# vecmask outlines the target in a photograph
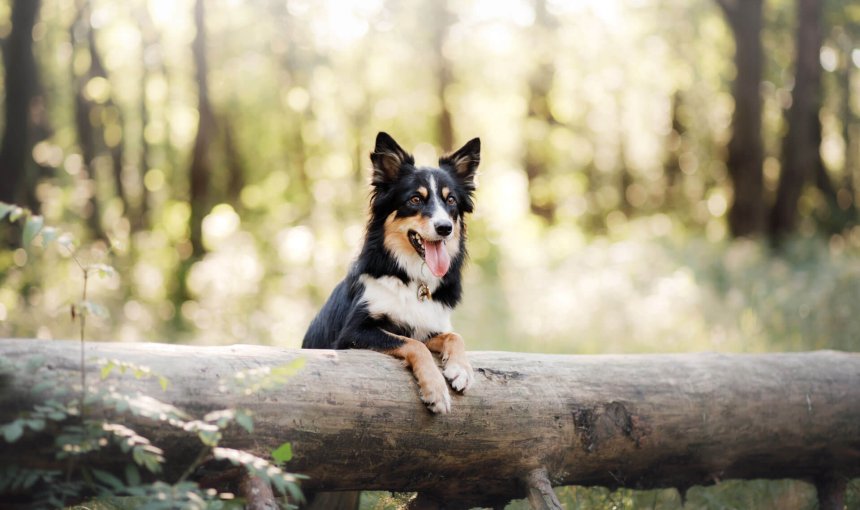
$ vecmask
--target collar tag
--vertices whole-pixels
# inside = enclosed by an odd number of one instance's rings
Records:
[[[432,297],[427,284],[423,282],[419,282],[417,293],[417,298],[420,303]]]

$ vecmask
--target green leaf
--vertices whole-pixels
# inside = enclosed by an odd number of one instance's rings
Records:
[[[75,251],[74,240],[73,236],[69,233],[62,233],[57,239],[57,243],[64,248],[70,253],[72,253]]]
[[[26,425],[32,430],[36,431],[40,431],[44,430],[45,426],[45,419],[26,419]]]
[[[287,462],[292,459],[293,455],[291,443],[285,442],[276,449],[271,452],[272,457],[278,464]]]
[[[4,202],[0,202],[0,220],[4,219],[13,209],[15,206],[12,205]]]
[[[222,436],[221,432],[217,428],[214,430],[209,430],[201,429],[197,431],[198,436],[203,444],[207,446],[216,446],[220,440]]]
[[[22,436],[24,429],[22,420],[18,419],[2,427],[3,436],[8,443],[12,443],[18,440]]]
[[[127,464],[125,470],[125,475],[128,486],[137,486],[141,484],[141,479],[140,472],[134,464]]]
[[[116,274],[116,270],[112,266],[105,264],[98,263],[100,264],[92,264],[87,267],[88,270],[95,271],[99,277],[104,278]]]
[[[29,246],[32,241],[41,230],[44,224],[44,217],[37,215],[32,215],[27,217],[24,227],[22,237],[22,244],[25,248]]]
[[[113,370],[115,366],[112,361],[108,361],[101,369],[100,375],[102,380],[106,380]]]
[[[249,411],[240,410],[236,412],[235,421],[243,428],[249,433],[253,433],[253,420]]]
[[[25,214],[26,210],[20,207],[13,205],[11,210],[9,213],[9,222],[15,222]]]
[[[99,304],[89,300],[85,300],[78,303],[76,307],[77,314],[84,315],[93,316],[104,319],[109,317],[109,313],[106,308]]]
[[[52,227],[44,227],[41,232],[42,243],[42,247],[46,248],[59,236],[59,232],[56,228]]]
[[[105,471],[100,470],[96,469],[92,469],[92,473],[95,478],[103,484],[115,491],[119,491],[123,490],[125,486],[123,482],[113,475]]]
[[[165,377],[163,376],[158,376],[158,381],[162,389],[162,391],[166,391],[169,384],[169,380]]]

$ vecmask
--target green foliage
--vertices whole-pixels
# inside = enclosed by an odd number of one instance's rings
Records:
[[[151,377],[156,377],[163,391],[166,391],[170,381],[165,376],[154,374],[149,367],[136,364],[115,359],[98,359],[97,363],[101,368],[100,375],[102,380],[107,379],[112,372],[116,370],[121,374],[131,373],[135,379],[147,379]]]
[[[215,459],[226,460],[234,465],[243,467],[247,472],[256,477],[271,484],[273,488],[280,493],[289,495],[291,501],[300,502],[304,500],[296,482],[300,476],[287,473],[276,466],[261,458],[247,452],[228,448],[217,447],[211,450]]]
[[[231,390],[247,395],[272,390],[282,386],[287,380],[301,369],[305,363],[305,359],[299,358],[287,364],[274,367],[260,367],[239,372],[233,376]],[[229,388],[225,386],[221,389],[225,391]]]
[[[278,464],[282,464],[287,462],[291,460],[293,456],[292,448],[291,443],[285,442],[277,448],[271,452],[272,457],[276,462]]]
[[[58,459],[76,458],[78,462],[70,464],[70,473],[32,470],[9,466],[0,471],[0,492],[27,492],[60,476],[70,479],[80,478],[79,482],[62,485],[62,492],[45,492],[55,501],[95,488],[100,498],[135,497],[134,508],[223,508],[220,496],[213,491],[200,489],[195,483],[183,481],[172,485],[158,480],[143,484],[141,470],[157,477],[162,471],[164,452],[145,437],[123,423],[102,418],[86,418],[80,422],[80,407],[76,397],[66,401],[46,400],[11,422],[0,426],[4,442],[13,443],[22,439],[29,430],[34,433],[50,431],[54,438],[54,456]],[[223,430],[235,423],[249,433],[253,432],[253,418],[248,410],[226,409],[210,412],[200,420],[192,419],[182,410],[144,394],[127,394],[117,390],[111,383],[110,377],[130,374],[139,379],[152,377],[167,381],[147,367],[116,360],[97,360],[102,369],[100,381],[89,388],[85,402],[88,407],[112,411],[116,420],[124,415],[135,416],[162,423],[196,436],[204,450],[216,460],[225,460],[270,483],[278,492],[289,496],[291,501],[301,501],[297,476],[285,472],[278,466],[244,451],[220,447]],[[87,466],[88,456],[112,446],[129,459],[123,480],[112,473]],[[272,452],[277,464],[289,460],[289,443]],[[285,369],[275,371],[277,378],[284,377]],[[263,376],[267,381],[266,388],[273,388],[275,383]],[[190,472],[204,456],[189,467]],[[57,381],[47,381],[56,387]]]
[[[219,460],[226,460],[271,483],[280,492],[299,502],[301,497],[296,478],[263,459],[242,451],[218,447],[225,428],[235,423],[249,433],[253,432],[253,418],[248,410],[226,409],[208,413],[201,421],[193,419],[180,409],[143,393],[128,393],[118,390],[110,375],[131,375],[136,379],[156,378],[163,392],[167,390],[170,381],[145,366],[116,359],[98,359],[94,362],[101,367],[99,382],[86,385],[83,351],[81,357],[82,393],[74,398],[52,370],[42,370],[44,361],[40,356],[32,356],[19,368],[8,360],[0,360],[0,374],[11,378],[38,373],[33,390],[34,396],[50,390],[53,394],[13,421],[0,425],[0,435],[7,444],[21,441],[27,433],[48,432],[54,440],[52,456],[57,460],[72,459],[66,472],[37,470],[11,465],[0,468],[0,494],[39,492],[45,504],[61,507],[66,499],[94,492],[103,500],[134,498],[134,508],[170,509],[225,508],[221,495],[212,490],[203,490],[196,483],[184,480],[208,454]],[[72,319],[81,321],[81,347],[84,348],[84,319],[90,316],[110,318],[105,307],[87,298],[88,277],[112,278],[118,273],[112,266],[102,263],[81,263],[71,236],[51,227],[44,227],[44,219],[20,207],[0,203],[0,221],[7,216],[11,222],[24,218],[22,243],[28,247],[41,231],[43,250],[55,241],[65,249],[83,275],[82,299],[71,306]],[[144,418],[195,435],[203,448],[201,454],[177,483],[169,484],[157,479],[150,483],[143,483],[142,468],[150,480],[163,472],[164,451],[121,422],[89,415],[85,410],[94,408],[119,420],[123,415]],[[301,361],[272,369],[235,374],[236,387],[243,395],[276,388],[301,367]],[[111,472],[88,466],[89,456],[113,446],[130,461],[124,467],[125,481]]]

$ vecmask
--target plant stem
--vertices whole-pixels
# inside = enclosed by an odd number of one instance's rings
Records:
[[[188,467],[183,473],[177,481],[178,484],[186,480],[195,470],[206,458],[210,453],[212,449],[208,446],[204,446],[198,455],[192,463]]]
[[[86,380],[85,353],[85,335],[86,313],[80,313],[80,320],[81,325],[80,330],[80,363],[81,385],[81,420],[83,421],[85,417]],[[83,282],[82,303],[85,303],[87,298],[87,288],[89,273],[87,269],[81,266],[83,273]]]

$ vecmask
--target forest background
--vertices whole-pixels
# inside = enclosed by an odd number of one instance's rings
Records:
[[[90,298],[105,307],[106,317],[87,325],[90,339],[214,344],[247,343],[297,347],[312,316],[345,272],[361,243],[368,199],[369,153],[377,131],[388,131],[424,165],[476,135],[484,142],[476,213],[468,220],[471,261],[465,275],[466,299],[454,318],[470,349],[572,353],[713,351],[742,352],[860,348],[860,228],[857,213],[860,142],[860,4],[845,0],[503,0],[433,1],[239,0],[11,0],[0,5],[2,128],[0,144],[0,201],[28,207],[47,224],[71,234],[83,261],[113,265],[117,272],[90,283]],[[74,338],[77,330],[68,312],[81,290],[81,272],[63,247],[20,246],[20,223],[0,224],[0,337]],[[764,497],[808,501],[793,486]]]

